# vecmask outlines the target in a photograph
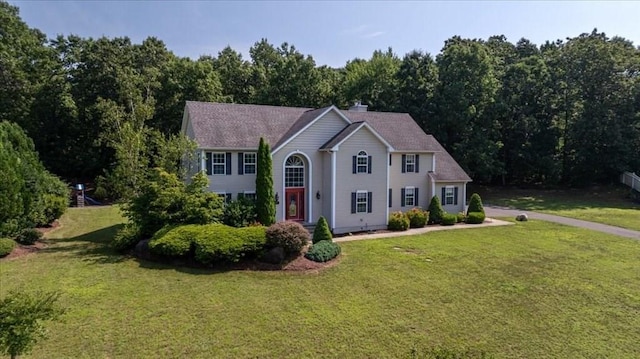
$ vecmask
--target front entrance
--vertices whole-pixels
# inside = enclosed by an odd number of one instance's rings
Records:
[[[285,192],[286,194],[286,200],[285,204],[286,218],[287,220],[300,221],[304,221],[304,195],[305,191],[304,188],[286,188]]]
[[[300,221],[304,221],[305,219],[305,166],[303,159],[297,155],[292,155],[285,161],[285,174],[284,179],[285,195],[284,208],[286,220]]]

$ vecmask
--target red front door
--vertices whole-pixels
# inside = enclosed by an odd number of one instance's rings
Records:
[[[286,198],[285,205],[286,219],[289,220],[300,221],[304,221],[304,188],[286,188],[285,192]]]

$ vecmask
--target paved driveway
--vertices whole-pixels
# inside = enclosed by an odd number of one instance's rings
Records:
[[[485,205],[484,209],[487,217],[514,217],[519,214],[526,213],[529,218],[543,220],[562,224],[577,227],[584,228],[625,237],[640,240],[640,232],[632,230],[614,226],[592,222],[576,219],[554,215],[528,211],[512,209],[503,207],[490,206]]]

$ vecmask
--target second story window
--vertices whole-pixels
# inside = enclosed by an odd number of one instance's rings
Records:
[[[368,155],[366,151],[359,151],[357,155],[353,157],[353,164],[352,173],[356,174],[361,173],[371,173],[371,156]]]
[[[212,153],[212,159],[213,169],[212,173],[215,175],[225,175],[226,173],[226,164],[225,153],[214,153],[216,152]]]
[[[244,174],[255,174],[256,172],[256,153],[245,153],[243,154],[244,158],[243,164],[244,168]]]
[[[406,154],[405,168],[405,172],[410,172],[408,173],[415,172],[415,155],[413,154],[408,154],[407,156]]]

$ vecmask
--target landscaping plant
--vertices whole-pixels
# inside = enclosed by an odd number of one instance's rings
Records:
[[[441,223],[444,212],[440,200],[437,196],[433,196],[430,203],[428,210],[429,212],[429,216],[428,223],[431,224],[437,224]]]
[[[469,205],[467,211],[467,215],[472,212],[480,212],[484,214],[484,210],[481,199],[479,194],[475,193],[474,192],[470,198],[470,200]]]
[[[338,256],[341,252],[341,247],[336,243],[327,240],[323,240],[318,242],[313,245],[305,255],[307,259],[317,262],[326,262]]]
[[[426,225],[429,213],[421,209],[416,207],[417,208],[413,208],[405,213],[406,217],[409,219],[410,224],[410,228],[421,228]]]
[[[312,239],[313,244],[323,241],[327,241],[331,242],[333,238],[327,222],[323,215],[321,216],[318,221],[315,227]]]
[[[9,238],[0,238],[0,257],[2,257],[6,256],[11,253],[16,246],[16,242],[13,239]]]
[[[388,224],[388,229],[394,231],[404,231],[408,230],[410,225],[410,221],[404,213],[398,211],[396,212],[392,212],[389,217]]]
[[[485,218],[485,214],[482,212],[469,212],[466,219],[466,223],[471,224],[479,224],[483,223]]]
[[[308,231],[299,223],[291,221],[282,221],[274,224],[267,228],[266,233],[266,244],[268,248],[282,247],[287,256],[294,256],[299,254],[304,246],[310,241],[310,236]]]
[[[272,166],[272,161],[269,144],[261,136],[259,144],[257,156],[256,185],[256,213],[258,222],[265,226],[269,226],[275,223],[276,208],[273,189]]]
[[[44,322],[56,319],[65,311],[55,306],[59,296],[57,292],[29,294],[22,292],[10,292],[7,296],[0,301],[0,352],[7,354],[13,359],[20,355],[28,353],[39,339],[46,337],[46,332],[44,326]]]

